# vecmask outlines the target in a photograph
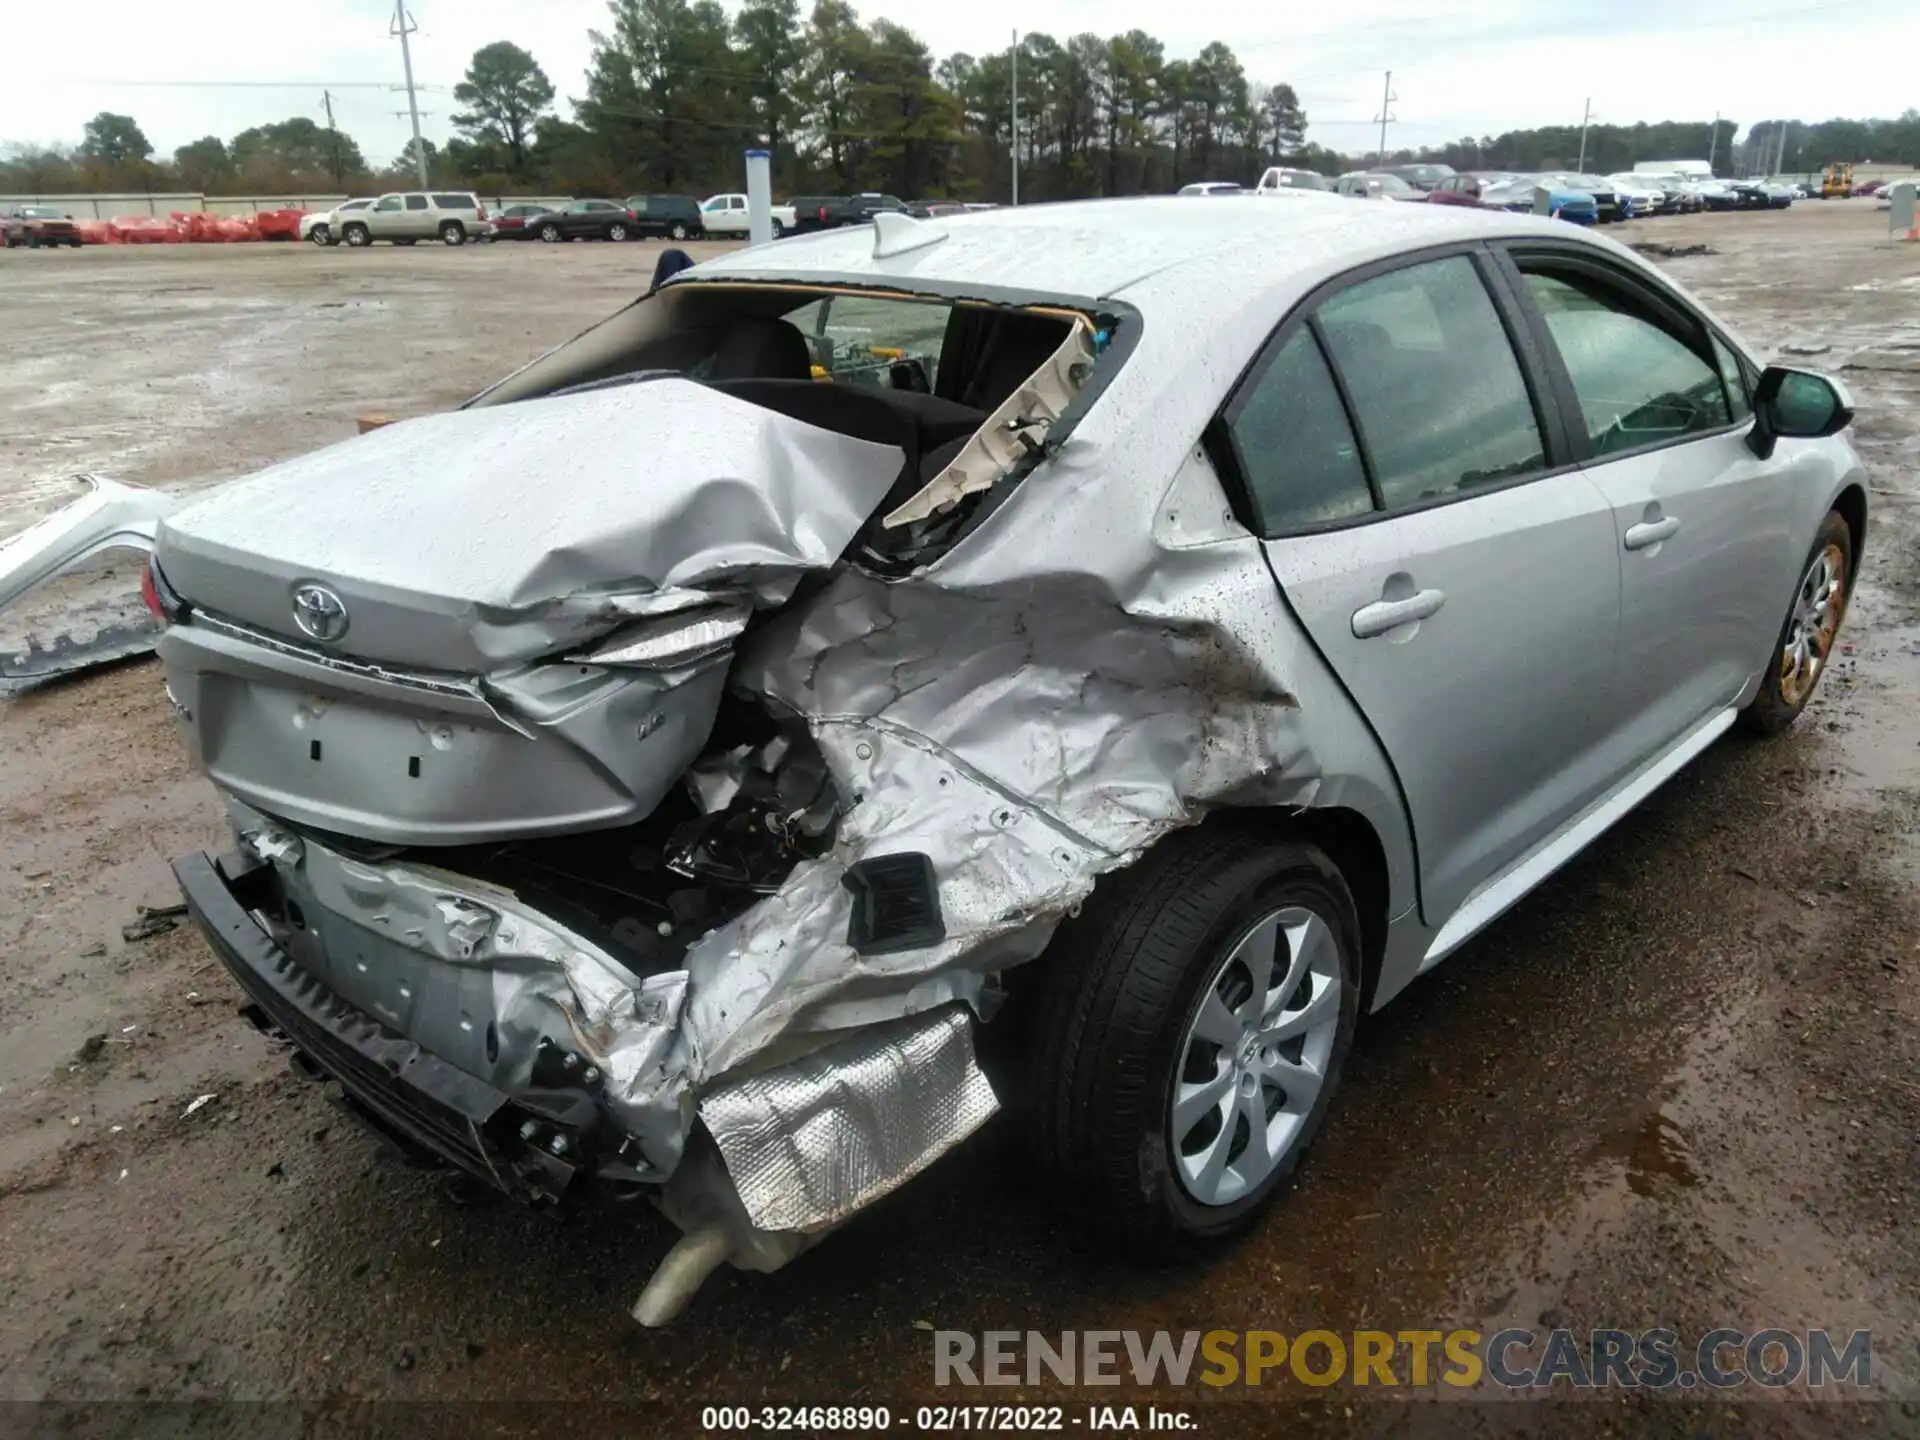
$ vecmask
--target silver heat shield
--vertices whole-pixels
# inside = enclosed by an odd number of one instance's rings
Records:
[[[813,1231],[834,1225],[904,1183],[978,1129],[999,1107],[975,1056],[969,1015],[958,1006],[869,1029],[789,1065],[719,1084],[701,1097],[698,1108],[754,1225],[768,1231]]]

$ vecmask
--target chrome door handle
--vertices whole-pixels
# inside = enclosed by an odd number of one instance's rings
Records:
[[[1624,547],[1630,551],[1636,551],[1662,542],[1672,537],[1679,530],[1681,522],[1677,517],[1669,516],[1659,520],[1640,523],[1628,527],[1624,534]]]
[[[1445,603],[1445,593],[1437,589],[1425,589],[1406,599],[1394,601],[1378,601],[1364,606],[1353,614],[1351,622],[1353,635],[1362,639],[1376,637],[1405,625],[1432,617]]]

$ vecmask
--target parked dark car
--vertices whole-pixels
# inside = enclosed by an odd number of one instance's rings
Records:
[[[1444,180],[1455,175],[1453,168],[1444,164],[1423,163],[1391,167],[1388,173],[1392,173],[1418,189],[1429,192],[1436,190]]]
[[[527,217],[523,222],[525,234],[548,243],[577,239],[602,239],[619,242],[637,237],[638,218],[623,205],[612,201],[587,199],[574,201],[562,207]]]
[[[910,209],[904,202],[890,195],[869,192],[850,196],[797,196],[790,202],[795,214],[794,233],[805,233],[868,223],[876,213],[884,211],[907,213]]]
[[[626,206],[634,221],[635,233],[641,236],[660,236],[678,241],[702,234],[700,203],[695,196],[680,194],[644,194],[627,197]]]
[[[1434,204],[1489,208],[1482,198],[1483,187],[1480,179],[1475,176],[1455,173],[1441,178],[1429,191],[1428,202]]]
[[[69,216],[51,207],[37,206],[18,206],[0,213],[0,242],[5,248],[55,246],[81,247],[83,243],[80,231]]]
[[[907,208],[908,213],[916,218],[939,218],[967,213],[967,206],[961,202],[945,200],[919,200],[909,204]]]
[[[526,227],[526,222],[535,217],[550,213],[553,207],[536,203],[522,203],[505,208],[493,217],[495,240],[520,240],[532,238]]]

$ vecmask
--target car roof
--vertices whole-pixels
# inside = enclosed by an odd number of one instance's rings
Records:
[[[1219,289],[1221,306],[1233,308],[1233,285],[1219,283],[1228,266],[1237,284],[1267,289],[1332,269],[1452,240],[1513,232],[1517,226],[1561,236],[1565,225],[1464,207],[1362,206],[1338,201],[1320,192],[1302,191],[1259,204],[1199,210],[1173,197],[1092,200],[994,209],[921,224],[946,234],[939,242],[875,257],[875,231],[868,227],[826,231],[732,252],[683,271],[671,284],[735,280],[862,284],[991,297],[1025,293],[1089,299],[1124,298],[1147,278],[1177,271],[1192,280],[1181,289]]]

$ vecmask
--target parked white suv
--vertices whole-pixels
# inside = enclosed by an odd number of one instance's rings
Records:
[[[423,239],[437,238],[449,246],[463,245],[469,239],[488,239],[493,231],[483,206],[472,192],[425,191],[389,193],[376,199],[367,208],[340,222],[340,237],[348,246],[360,248],[380,239],[407,246]]]

